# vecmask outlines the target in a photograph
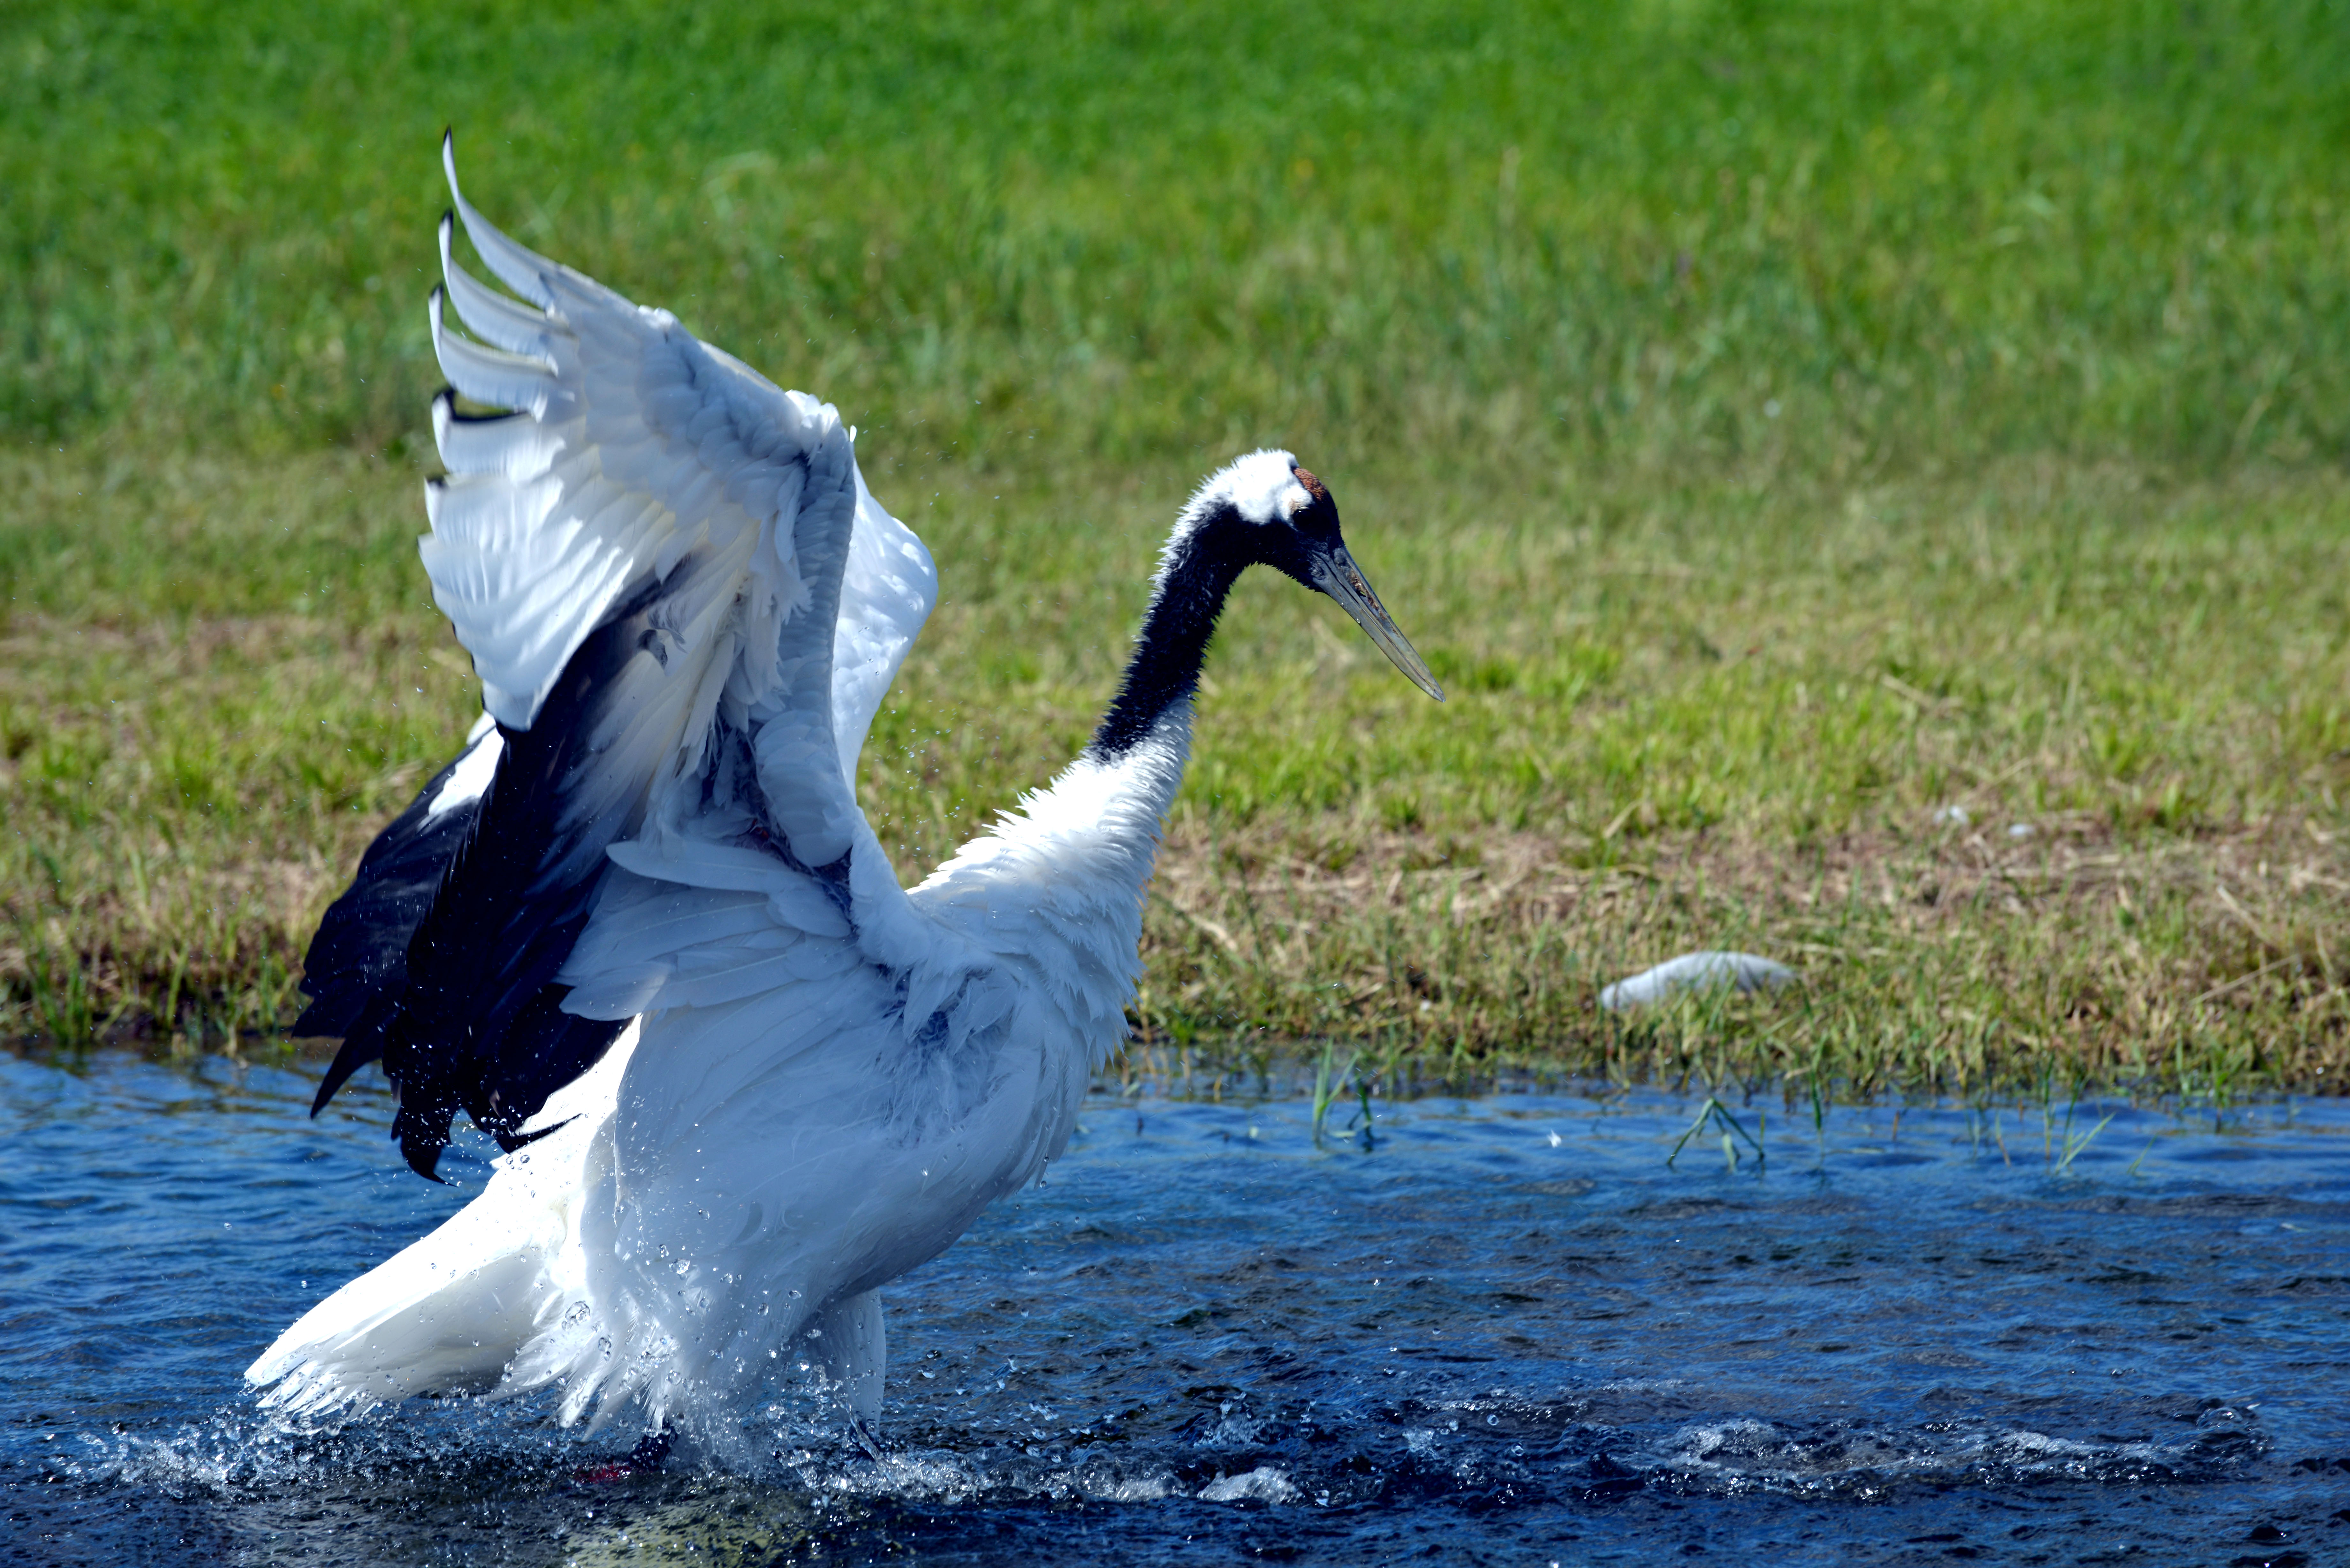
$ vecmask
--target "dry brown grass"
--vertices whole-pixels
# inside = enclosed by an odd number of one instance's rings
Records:
[[[2145,843],[2081,816],[2040,820],[2027,840],[1982,827],[1852,833],[1795,850],[1703,832],[1646,840],[1635,858],[1600,867],[1576,864],[1580,846],[1525,833],[1429,839],[1402,832],[1318,838],[1312,824],[1179,825],[1150,898],[1133,1067],[1168,1073],[1257,1068],[1336,1043],[1397,1087],[1531,1071],[1624,1078],[1818,1082],[1838,1096],[1898,1091],[1977,1098],[2095,1084],[2194,1093],[2339,1088],[2350,1054],[2341,934],[2350,924],[2350,846],[2307,818],[2274,818],[2256,828]],[[157,838],[112,842],[118,876],[58,880],[57,895],[0,928],[0,976],[19,991],[34,1032],[248,1050],[292,1014],[301,949],[377,820],[343,814],[329,842],[219,860]],[[1598,987],[1674,953],[1703,946],[1752,948],[1794,965],[1801,982],[1779,997],[1700,999],[1627,1017],[1597,1009]]]
[[[1247,1064],[1326,1039],[1358,1046],[1392,1078],[1476,1080],[1510,1069],[1656,1079],[1818,1080],[1838,1094],[1898,1090],[1968,1096],[2095,1084],[2195,1092],[2251,1087],[2339,1088],[2350,1058],[2342,933],[2350,924],[2350,847],[2304,816],[2158,842],[2127,837],[2096,817],[2040,818],[2028,838],[1979,826],[1849,833],[1795,849],[1717,834],[1678,835],[1644,845],[1638,859],[1596,868],[1576,864],[1578,846],[1524,834],[1452,841],[1440,859],[1416,836],[1373,835],[1334,849],[1279,830],[1178,834],[1154,894],[1139,1038],[1148,1052],[1207,1044],[1210,1062]],[[1669,956],[1702,947],[1750,948],[1794,965],[1801,983],[1778,998],[1698,999],[1642,1015],[1613,1016],[1597,1009],[1598,988]]]

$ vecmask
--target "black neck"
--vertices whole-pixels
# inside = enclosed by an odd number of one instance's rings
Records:
[[[1234,555],[1215,549],[1208,527],[1195,529],[1178,545],[1147,614],[1119,690],[1095,734],[1088,750],[1103,759],[1117,759],[1142,741],[1170,707],[1191,697],[1195,691],[1209,642],[1228,594],[1247,562]]]

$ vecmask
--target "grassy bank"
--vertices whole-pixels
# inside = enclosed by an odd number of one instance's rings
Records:
[[[2036,462],[1963,483],[1918,482],[1837,495],[1726,486],[1588,485],[1506,525],[1485,525],[1457,495],[1372,486],[1357,511],[1362,551],[1455,691],[1441,709],[1417,697],[1343,621],[1275,580],[1247,585],[1213,661],[1195,764],[1153,915],[1144,1036],[1154,1044],[1345,1038],[1430,1073],[1559,1062],[1643,1072],[1711,1064],[1968,1089],[2060,1074],[2324,1085],[2339,1077],[2350,730],[2342,617],[2350,487],[2331,477],[2178,482]],[[123,478],[34,459],[9,477],[71,512],[37,567],[109,615],[19,612],[8,629],[0,713],[13,828],[5,846],[15,1026],[68,1034],[116,1023],[192,1035],[283,1018],[306,930],[370,834],[450,750],[473,700],[463,659],[412,588],[410,477],[371,460],[342,457]],[[928,512],[949,594],[868,748],[865,797],[910,876],[1073,752],[1106,691],[1178,472],[1146,498],[1104,484],[1075,503],[941,489]],[[1795,961],[1806,981],[1794,996],[1620,1028],[1592,1011],[1598,983],[1697,945],[1744,945]],[[68,542],[93,515],[130,527],[180,518],[220,556],[175,579]],[[305,551],[276,516],[331,517],[354,549]]]
[[[1330,479],[1360,555],[1454,699],[1426,704],[1335,613],[1274,580],[1244,584],[1211,663],[1196,763],[1151,910],[1143,1044],[1246,1054],[1335,1037],[1399,1075],[1531,1065],[1983,1092],[2080,1078],[2221,1087],[2337,1085],[2349,1062],[2338,934],[2350,882],[2350,29],[2323,6],[1750,8],[1658,5],[1492,12],[1000,13],[671,16],[617,10],[553,26],[519,8],[422,16],[22,9],[0,20],[0,1031],[211,1038],[286,1019],[304,938],[370,834],[454,745],[474,699],[412,556],[432,370],[421,328],[439,125],[456,121],[474,198],[531,239],[844,407],[879,492],[933,545],[945,598],[872,738],[865,799],[910,877],[1069,755],[1108,689],[1159,533],[1202,470],[1263,440],[1291,445]],[[1621,1023],[1591,1005],[1605,981],[1694,945],[1748,946],[1797,965],[1794,992]]]

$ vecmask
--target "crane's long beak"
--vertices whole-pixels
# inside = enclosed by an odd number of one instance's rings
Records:
[[[1385,609],[1375,591],[1343,544],[1334,544],[1315,552],[1311,568],[1316,586],[1342,607],[1402,672],[1430,697],[1441,702],[1445,695],[1428,667]]]

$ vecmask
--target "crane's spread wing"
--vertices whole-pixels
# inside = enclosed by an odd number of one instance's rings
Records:
[[[855,766],[874,712],[935,599],[935,571],[920,540],[875,503],[857,469],[850,435],[830,406],[776,387],[676,323],[510,241],[464,202],[444,140],[451,193],[477,254],[521,302],[483,286],[453,262],[450,218],[440,228],[446,296],[481,343],[450,332],[439,287],[429,305],[435,351],[452,389],[434,400],[433,428],[448,476],[427,486],[432,531],[420,546],[435,597],[481,675],[488,727],[380,838],[313,944],[305,985],[316,1000],[296,1030],[344,1034],[318,1106],[365,1062],[380,1058],[401,1102],[395,1131],[411,1165],[430,1176],[459,1107],[511,1147],[548,1095],[591,1066],[624,1026],[627,1015],[582,1016],[558,975],[620,864],[730,851],[756,856],[821,902],[863,948],[905,947],[910,909],[854,800]],[[458,411],[458,397],[511,413],[474,418]]]

